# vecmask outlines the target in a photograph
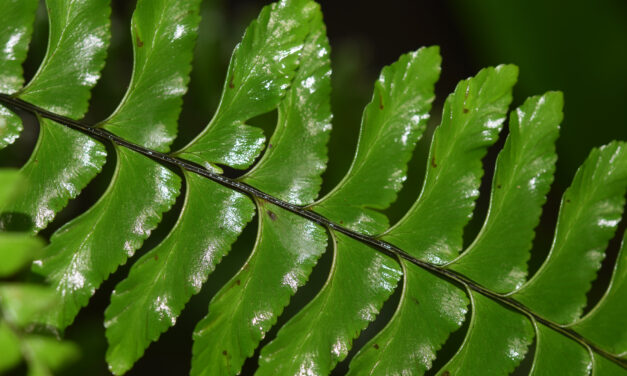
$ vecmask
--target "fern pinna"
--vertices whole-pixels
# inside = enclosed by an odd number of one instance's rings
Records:
[[[509,115],[509,135],[497,159],[488,214],[482,228],[470,246],[463,250],[462,235],[478,198],[486,149],[495,143],[505,122],[518,72],[511,64],[481,70],[476,76],[460,82],[445,102],[441,123],[432,137],[425,179],[417,201],[397,224],[391,225],[381,210],[390,206],[405,180],[407,163],[426,126],[440,69],[438,47],[421,48],[383,69],[364,112],[356,155],[346,177],[326,196],[317,198],[326,161],[326,145],[331,128],[329,47],[319,6],[311,0],[283,0],[263,8],[233,52],[217,112],[204,130],[183,149],[169,152],[188,81],[201,0],[138,0],[131,24],[135,66],[127,92],[114,113],[96,125],[77,122],[86,112],[90,90],[98,80],[109,41],[109,0],[46,0],[50,26],[47,54],[32,81],[22,87],[21,64],[26,56],[37,0],[7,0],[0,3],[0,90],[0,148],[15,142],[23,127],[14,109],[35,113],[41,125],[36,149],[20,172],[25,184],[2,207],[0,249],[3,264],[21,247],[4,239],[16,235],[28,240],[39,231],[98,174],[108,157],[103,142],[112,142],[116,164],[109,186],[94,206],[56,231],[31,268],[49,283],[53,302],[16,322],[12,312],[34,303],[1,293],[0,346],[13,349],[11,367],[21,354],[39,375],[55,367],[51,362],[35,362],[62,353],[53,344],[38,352],[23,344],[29,321],[62,330],[69,326],[100,285],[139,249],[185,186],[182,207],[174,227],[161,243],[135,260],[128,276],[116,286],[105,314],[108,366],[115,375],[128,372],[150,344],[173,325],[191,296],[195,295],[256,213],[258,229],[253,251],[241,269],[210,301],[208,312],[195,328],[191,375],[237,375],[328,247],[334,259],[326,282],[314,299],[293,317],[260,352],[257,375],[328,375],[347,355],[355,338],[372,322],[395,289],[402,289],[393,318],[351,359],[350,375],[418,375],[430,370],[443,343],[468,320],[464,342],[438,372],[442,375],[495,375],[512,373],[535,342],[531,374],[612,375],[627,374],[626,251],[621,249],[610,286],[595,308],[582,317],[587,293],[622,214],[627,183],[627,145],[617,141],[592,151],[564,195],[551,251],[539,270],[529,278],[526,268],[533,237],[555,169],[555,145],[562,116],[562,95],[556,91],[529,98]],[[262,129],[246,124],[250,119],[277,109],[277,127],[267,144]],[[222,166],[247,171],[235,180],[222,176]],[[18,227],[27,233],[12,234]]]

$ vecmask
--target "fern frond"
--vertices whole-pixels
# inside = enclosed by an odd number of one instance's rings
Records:
[[[0,58],[0,103],[36,113],[42,127],[35,151],[20,173],[29,187],[9,200],[4,185],[0,186],[0,229],[23,228],[27,233],[0,233],[0,276],[8,276],[37,256],[33,267],[52,287],[0,284],[0,349],[9,349],[0,361],[0,371],[13,367],[23,356],[35,372],[47,372],[75,354],[73,345],[26,333],[34,320],[64,330],[103,282],[140,247],[174,203],[184,182],[185,190],[178,219],[163,241],[140,257],[114,291],[105,314],[108,365],[114,374],[126,374],[149,346],[170,328],[257,212],[257,240],[246,263],[211,300],[208,314],[195,325],[191,374],[196,375],[237,375],[308,278],[328,244],[333,261],[325,283],[315,297],[283,326],[260,351],[258,375],[327,375],[348,355],[354,341],[376,316],[400,283],[400,299],[389,322],[351,359],[349,375],[420,375],[431,369],[448,337],[468,320],[464,341],[450,358],[442,360],[438,374],[503,375],[513,372],[535,343],[531,374],[616,375],[627,373],[626,255],[622,249],[607,293],[589,313],[581,318],[588,291],[621,218],[627,189],[627,148],[619,141],[593,150],[564,195],[552,248],[539,270],[527,280],[527,266],[534,233],[555,169],[555,145],[562,116],[563,96],[556,91],[532,97],[510,114],[508,139],[497,160],[488,214],[479,235],[463,250],[462,232],[472,216],[483,173],[482,159],[497,140],[508,113],[518,69],[510,64],[487,68],[459,84],[445,102],[442,119],[432,138],[424,184],[417,200],[400,221],[391,226],[382,211],[392,204],[403,184],[412,151],[426,128],[441,61],[437,47],[420,48],[382,70],[370,102],[364,110],[359,141],[352,165],[343,180],[323,198],[317,199],[327,158],[325,149],[331,127],[329,46],[319,5],[311,0],[283,0],[265,7],[247,29],[231,58],[218,109],[206,128],[181,150],[169,153],[187,84],[199,17],[200,0],[139,0],[132,19],[133,73],[127,92],[115,112],[93,127],[76,120],[85,113],[90,90],[99,77],[109,36],[108,0],[48,0],[51,33],[46,57],[32,81],[21,89],[21,64],[32,27],[35,1],[20,9],[12,2],[0,4],[0,18],[8,25],[0,31],[0,47],[13,43],[16,51]],[[91,208],[58,229],[41,256],[36,253],[41,244],[29,234],[40,230],[100,171],[106,156],[101,140],[114,143],[115,169],[107,190]],[[21,122],[10,110],[0,107],[0,149],[19,135]],[[277,126],[266,148],[263,130],[245,123],[276,108]],[[222,175],[222,166],[247,171],[235,180]],[[16,173],[0,173],[3,182],[18,178]],[[24,252],[12,255],[8,247]]]

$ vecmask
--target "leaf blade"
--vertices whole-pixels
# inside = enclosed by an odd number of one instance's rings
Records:
[[[373,98],[364,111],[360,136],[356,153],[352,164],[342,181],[328,194],[313,206],[314,210],[341,224],[346,227],[372,235],[384,231],[388,226],[388,221],[384,214],[371,209],[386,209],[396,198],[396,194],[400,189],[406,176],[407,164],[417,141],[424,131],[434,96],[434,86],[439,76],[441,60],[438,47],[429,47],[401,56],[397,62],[384,68],[375,86]]]
[[[288,202],[299,205],[309,204],[314,201],[320,188],[322,181],[320,176],[326,167],[326,145],[328,141],[332,116],[330,106],[331,76],[330,49],[323,22],[321,13],[318,9],[310,24],[311,29],[301,52],[299,69],[290,88],[278,108],[279,119],[274,133],[265,152],[255,167],[240,179],[248,184]]]
[[[549,255],[541,267],[530,280],[511,296],[526,305],[540,315],[561,324],[570,324],[580,316],[586,301],[586,294],[604,256],[604,251],[620,220],[623,209],[625,192],[627,188],[627,146],[622,143],[614,142],[593,151],[577,172],[570,187],[564,193],[553,243]]]
[[[617,258],[613,275],[608,288],[605,294],[597,304],[588,314],[570,327],[602,348],[612,354],[619,356],[627,353],[627,332],[620,329],[627,327],[627,309],[625,297],[627,294],[627,243],[624,235],[622,246]]]
[[[561,93],[551,92],[544,95],[530,98],[520,107],[511,113],[509,126],[510,134],[503,149],[497,159],[492,187],[492,194],[487,217],[481,230],[471,245],[456,259],[446,266],[468,277],[498,293],[506,293],[520,287],[526,281],[527,266],[535,228],[539,222],[541,210],[552,182],[556,159],[555,144],[562,115],[563,98]]]
[[[460,328],[465,318],[469,301],[463,290],[402,259],[404,281],[403,290],[399,304],[393,316],[385,327],[358,352],[351,362],[348,375],[419,375],[430,369],[438,351],[451,333]]]
[[[43,258],[35,262],[33,268],[36,273],[43,275],[54,288],[61,302],[53,309],[48,311],[43,319],[45,323],[62,329],[71,324],[78,311],[85,306],[97,287],[120,265],[137,250],[161,220],[161,215],[172,206],[179,191],[180,178],[172,172],[140,154],[121,148],[117,148],[118,160],[114,177],[107,190],[95,205],[82,215],[67,223],[52,236],[50,245],[45,249]],[[137,180],[146,182],[133,190],[126,190]],[[120,216],[121,212],[134,214]]]
[[[337,245],[332,267],[327,281],[318,295],[302,310],[281,328],[276,338],[262,349],[257,374],[262,375],[310,373],[315,374],[328,374],[338,362],[345,358],[352,344],[352,340],[375,318],[384,302],[392,293],[402,274],[396,261],[373,251],[364,244],[340,234],[335,234],[334,239]]]
[[[262,150],[265,139],[261,130],[244,124],[250,118],[270,111],[277,106],[289,87],[298,67],[298,57],[309,31],[309,22],[316,12],[317,6],[314,2],[307,0],[283,0],[263,8],[258,18],[248,27],[241,43],[237,45],[232,56],[218,110],[209,124],[198,136],[176,154],[181,157],[200,164],[209,169],[215,169],[214,164],[223,164],[234,168],[243,169],[251,165],[256,157]]]
[[[12,0],[1,2],[0,7],[0,24],[2,28],[0,32],[0,48],[3,52],[0,56],[0,93],[11,94],[20,89],[23,84],[22,64],[26,57],[29,42],[32,34],[34,19],[38,4],[37,0],[28,0],[20,1]],[[16,141],[23,128],[21,119],[5,107],[0,105],[0,150]]]
[[[517,67],[509,65],[504,65],[494,68],[487,68],[482,70],[474,77],[459,83],[454,93],[447,98],[443,111],[442,124],[436,129],[431,146],[425,181],[420,195],[408,213],[392,228],[383,235],[383,239],[403,249],[415,257],[436,264],[442,264],[455,258],[462,247],[462,231],[471,216],[483,172],[481,162],[487,148],[496,141],[508,107],[512,99],[512,89],[517,77]]]
[[[134,362],[139,359],[148,345],[175,323],[176,319],[191,296],[199,292],[203,283],[253,216],[255,208],[247,197],[194,174],[185,173],[187,188],[185,201],[178,221],[166,239],[139,259],[133,266],[127,277],[116,286],[105,314],[106,335],[108,340],[107,361],[113,374],[122,374],[130,369]],[[220,220],[201,220],[208,217]]]
[[[102,122],[100,126],[127,140],[158,151],[167,152],[170,144],[176,137],[178,117],[181,109],[183,95],[187,90],[197,30],[200,19],[199,12],[200,0],[155,0],[149,1],[139,0],[131,21],[131,30],[134,56],[132,77],[125,95],[118,107],[110,117]]]
[[[194,332],[194,343],[191,375],[238,374],[246,358],[252,356],[255,349],[267,332],[274,324],[296,290],[305,283],[313,267],[326,248],[327,236],[325,230],[312,222],[297,216],[271,204],[258,202],[259,214],[259,230],[258,239],[252,254],[237,274],[215,295],[210,304],[209,314],[198,323]]]
[[[469,290],[473,311],[467,334],[461,347],[453,357],[437,374],[442,375],[450,374],[479,375],[489,374],[494,375],[509,375],[523,359],[534,336],[533,328],[531,322],[521,313],[512,311],[500,305],[496,302],[472,290]],[[500,325],[491,325],[497,321]]]

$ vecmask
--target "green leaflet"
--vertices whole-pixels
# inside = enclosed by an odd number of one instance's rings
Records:
[[[99,79],[110,37],[109,22],[110,9],[109,0],[76,1],[72,0],[47,0],[46,5],[48,12],[50,25],[47,51],[38,71],[28,85],[17,93],[19,98],[53,112],[75,119],[80,118],[87,110],[91,89]]]
[[[312,20],[310,33],[301,52],[299,68],[290,89],[278,108],[279,119],[275,131],[270,140],[268,147],[260,160],[241,180],[261,190],[293,204],[302,205],[312,203],[317,196],[322,181],[320,176],[326,167],[326,146],[331,128],[331,120],[332,116],[330,107],[331,73],[329,54],[330,49],[323,24],[321,12],[318,10]]]
[[[161,215],[172,206],[179,192],[180,178],[169,170],[147,158],[127,149],[116,148],[118,160],[112,181],[107,190],[95,205],[86,212],[63,226],[52,236],[50,244],[45,250],[43,259],[36,261],[33,268],[35,272],[44,276],[55,288],[60,301],[58,305],[47,312],[43,322],[62,329],[71,324],[78,311],[85,306],[97,287],[120,265],[138,249],[161,219]],[[140,186],[133,186],[134,181],[142,181]],[[120,215],[120,213],[135,213],[135,215]]]
[[[85,213],[67,224],[52,237],[47,256],[36,266],[36,271],[45,276],[55,286],[62,302],[56,310],[51,311],[45,319],[48,324],[61,328],[68,326],[100,284],[139,247],[161,220],[161,215],[173,205],[180,188],[180,178],[154,161],[124,148],[115,148],[118,159],[113,178],[106,192],[97,203]],[[133,18],[133,36],[136,43],[133,78],[122,103],[110,118],[99,125],[122,134],[134,142],[143,143],[160,150],[166,150],[172,140],[189,72],[195,32],[198,21],[198,1],[175,2],[171,1],[157,2],[144,0],[138,2]],[[159,49],[166,45],[165,53],[171,55],[173,47],[178,55],[174,62],[179,64],[162,64],[164,57]],[[158,123],[143,123],[155,120],[149,112],[153,111],[152,106],[159,106]],[[150,95],[150,106],[138,107],[142,102],[137,102],[143,95]],[[129,190],[135,181],[142,181],[142,188]],[[136,121],[144,127],[134,125]]]
[[[22,64],[26,57],[29,42],[31,37],[35,15],[38,4],[38,0],[5,0],[0,5],[0,48],[3,52],[0,56],[0,92],[10,94],[21,88],[23,84],[22,68]]]
[[[252,355],[261,340],[274,324],[296,290],[305,283],[313,267],[326,248],[327,238],[325,230],[314,223],[264,201],[256,200],[259,217],[258,238],[252,253],[242,268],[215,296],[209,306],[209,314],[197,324],[194,336],[192,375],[219,374],[238,374],[246,358]],[[319,9],[311,22],[311,30],[302,50],[301,64],[291,87],[279,107],[279,121],[266,152],[253,170],[243,177],[243,181],[294,203],[311,203],[317,194],[326,160],[326,148],[331,116],[329,103],[330,87],[330,64],[328,56],[329,49]]]
[[[625,201],[624,197],[627,186],[627,149],[625,143],[613,142],[605,146],[593,150],[575,176],[570,188],[565,192],[563,197],[552,247],[549,255],[539,270],[521,289],[514,293],[513,297],[544,317],[560,324],[568,324],[579,318],[586,301],[586,294],[604,256],[604,251],[620,220]]]
[[[326,247],[327,235],[324,229],[314,223],[268,203],[257,201],[259,216],[259,232],[254,251],[242,268],[219,292],[212,300],[209,309],[209,314],[198,323],[194,332],[193,358],[191,375],[234,375],[239,373],[246,358],[251,356],[265,334],[274,324],[296,290],[305,283],[313,267]]]
[[[182,103],[182,96],[187,91],[197,27],[200,20],[199,13],[200,0],[139,0],[131,22],[131,31],[133,43],[134,61],[132,77],[127,92],[118,107],[111,116],[102,123],[102,127],[127,140],[158,151],[168,151],[169,145],[176,137],[177,121]]]
[[[572,375],[588,375],[592,367],[592,361],[590,352],[585,348],[571,339],[539,323],[534,323],[537,335],[535,355],[532,369],[530,373],[531,376]]]
[[[415,265],[402,260],[403,272],[403,290],[398,308],[387,326],[367,343],[351,361],[349,375],[419,375],[430,369],[437,352],[450,334],[462,326],[467,310],[468,300],[464,291]]]
[[[401,57],[398,62],[384,68],[375,88],[373,99],[364,112],[359,146],[352,167],[339,185],[311,208],[344,225],[369,233],[377,233],[387,228],[387,219],[381,214],[371,210],[365,215],[359,215],[366,206],[381,209],[385,208],[394,200],[403,180],[409,155],[425,126],[427,115],[433,96],[433,86],[439,75],[440,58],[437,48],[426,48]],[[401,274],[400,268],[395,261],[374,252],[367,246],[341,234],[334,234],[334,264],[325,286],[313,301],[279,331],[278,337],[261,351],[259,374],[276,373],[288,374],[301,370],[318,374],[326,374],[347,355],[353,340],[376,315],[393,290]],[[370,183],[367,189],[359,185],[360,178]],[[386,158],[378,158],[377,153],[383,153]],[[343,295],[353,293],[351,299]],[[288,344],[292,339],[297,345]]]
[[[270,111],[276,107],[289,88],[299,64],[299,57],[305,40],[310,30],[309,24],[318,11],[318,6],[311,0],[283,0],[263,8],[258,18],[248,27],[241,43],[236,46],[229,67],[219,106],[214,117],[202,133],[176,154],[181,157],[202,165],[208,169],[216,169],[215,164],[223,164],[234,168],[243,169],[251,165],[263,148],[264,137],[261,130],[244,124],[246,120]]]
[[[336,188],[314,206],[314,210],[344,226],[370,235],[380,233],[388,228],[388,221],[384,214],[371,209],[385,209],[396,199],[396,195],[406,178],[406,166],[417,141],[424,131],[434,96],[434,85],[439,76],[441,60],[438,47],[429,47],[401,56],[397,62],[383,69],[374,89],[373,99],[366,107],[364,111],[356,155],[348,172]]]
[[[623,329],[627,327],[627,298],[627,244],[625,235],[624,234],[622,246],[617,259],[613,276],[609,286],[604,296],[588,314],[570,327],[602,348],[612,354],[625,357],[627,354],[627,331]]]
[[[80,118],[87,110],[90,89],[96,84],[103,64],[109,40],[109,17],[110,9],[108,0],[81,1],[59,0],[50,0],[46,3],[50,21],[48,49],[36,75],[26,87],[14,94],[19,98],[46,109],[74,119]],[[103,145],[78,132],[59,125],[49,120],[40,120],[40,134],[37,145],[29,160],[22,169],[28,180],[28,186],[5,211],[25,214],[30,217],[30,223],[26,223],[22,217],[5,217],[0,227],[36,232],[44,228],[67,203],[69,199],[75,197],[100,170],[105,160],[105,150]]]
[[[593,355],[594,363],[592,376],[611,376],[624,375],[627,373],[624,368],[595,353]]]
[[[254,216],[254,208],[249,198],[197,175],[185,172],[187,188],[184,204],[178,221],[166,239],[156,247],[141,257],[133,266],[127,278],[116,286],[105,314],[106,333],[109,344],[106,358],[113,374],[122,374],[131,368],[134,362],[141,357],[146,347],[172,325],[191,296],[199,292],[202,285],[239,235],[245,225]]]
[[[532,325],[528,318],[518,312],[513,311],[486,297],[472,290],[468,290],[471,299],[472,316],[464,342],[453,357],[437,374],[442,375],[507,375],[512,372],[524,357],[533,339],[534,334]]]
[[[523,105],[511,113],[509,125],[510,134],[502,151],[497,159],[488,214],[482,229],[475,240],[462,255],[451,263],[448,267],[470,278],[493,291],[505,293],[520,287],[526,281],[527,265],[535,228],[539,222],[541,207],[544,203],[552,181],[557,157],[555,153],[555,144],[558,134],[559,124],[562,118],[563,97],[561,93],[554,92],[527,99]]]
[[[21,65],[26,57],[28,44],[31,37],[36,9],[38,4],[38,0],[7,0],[0,3],[0,49],[2,53],[0,57],[0,93],[10,94],[21,88],[23,83],[22,69]],[[0,106],[0,149],[14,142],[22,131],[22,123],[19,117],[4,107]]]
[[[432,140],[425,180],[420,196],[404,218],[384,235],[383,239],[392,243],[414,256],[432,263],[441,264],[453,260],[461,249],[463,229],[471,216],[475,201],[479,193],[480,179],[483,173],[481,160],[486,153],[486,149],[496,141],[512,97],[512,88],[516,81],[518,70],[515,66],[506,65],[493,68],[483,69],[473,78],[460,82],[445,102],[441,124],[436,130]]]
[[[0,226],[6,229],[29,230],[35,232],[45,228],[58,212],[67,205],[69,198],[75,197],[101,169],[106,160],[106,152],[104,146],[99,142],[81,133],[47,119],[40,119],[41,126],[38,140],[35,150],[26,164],[22,167],[21,171],[29,186],[20,191],[13,201],[3,209],[5,213],[0,220]],[[69,145],[61,149],[57,145]]]
[[[401,275],[401,271],[396,261],[373,250],[364,244],[342,234],[333,233],[334,259],[328,279],[319,294],[304,308],[281,328],[276,338],[262,349],[257,374],[261,376],[272,375],[310,374],[314,375],[329,374],[336,364],[346,357],[354,339],[375,318],[384,302],[392,293]]]

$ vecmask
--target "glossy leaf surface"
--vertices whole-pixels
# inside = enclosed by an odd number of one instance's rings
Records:
[[[542,207],[544,203],[552,181],[556,163],[555,145],[562,116],[563,97],[561,93],[554,92],[530,98],[520,107],[511,113],[509,124],[509,135],[504,147],[497,159],[489,210],[483,227],[474,241],[460,257],[451,263],[450,268],[497,292],[506,293],[519,287],[526,281],[527,265],[534,235],[534,228],[538,225]]]
[[[77,196],[80,192],[101,169],[106,160],[106,152],[104,146],[99,142],[85,135],[47,119],[39,119],[41,124],[38,142],[33,153],[28,161],[21,169],[22,173],[28,184],[3,211],[9,214],[0,219],[0,226],[10,229],[29,230],[35,232],[45,228],[50,221],[55,217],[56,213],[66,206],[69,199]],[[13,217],[10,213],[27,214],[27,218],[21,215]],[[66,145],[62,149],[58,145]]]
[[[0,105],[0,150],[11,144],[18,138],[23,128],[22,122],[20,117],[5,107]]]
[[[22,63],[26,57],[28,45],[32,33],[35,14],[38,4],[38,0],[7,0],[0,3],[0,52],[0,93],[10,94],[20,89],[23,83]],[[8,109],[0,105],[0,149],[14,142],[22,130],[22,123],[20,118]]]
[[[127,278],[117,285],[111,297],[111,303],[105,313],[106,336],[110,345],[106,357],[113,374],[121,374],[130,369],[134,362],[141,357],[145,349],[173,324],[191,296],[199,292],[208,275],[228,251],[244,227],[253,218],[254,208],[249,198],[197,175],[186,173],[187,190],[181,214],[175,226],[166,239],[139,259],[133,266]]]
[[[329,55],[330,51],[321,13],[317,12],[312,20],[310,34],[307,38],[300,56],[300,65],[290,89],[278,108],[278,124],[261,159],[250,172],[244,176],[243,181],[261,190],[293,204],[304,205],[314,201],[322,183],[321,175],[326,166],[326,146],[331,128],[332,115],[330,107],[331,71]]]
[[[2,54],[0,54],[0,93],[11,94],[21,88],[23,84],[22,68],[22,64],[26,57],[29,43],[33,29],[33,25],[38,4],[38,0],[5,0],[0,5],[0,50],[2,50]]]
[[[329,276],[320,293],[304,308],[280,329],[276,338],[262,349],[259,361],[258,375],[329,374],[337,363],[345,358],[352,345],[353,340],[375,318],[384,302],[392,293],[401,275],[400,268],[395,260],[375,252],[364,244],[340,234],[334,234],[335,255]]]
[[[199,8],[200,0],[140,0],[131,20],[131,31],[133,44],[134,60],[132,78],[125,96],[113,114],[104,122],[103,127],[117,135],[130,141],[158,151],[168,151],[169,145],[176,137],[178,117],[182,103],[182,96],[186,92],[197,29],[199,21]]]
[[[364,346],[351,362],[349,375],[421,375],[432,366],[438,351],[452,332],[460,328],[467,312],[468,300],[463,290],[420,268],[403,260],[403,290],[397,310],[386,327]]]
[[[486,155],[486,149],[496,141],[512,97],[512,88],[516,81],[518,69],[514,66],[506,65],[493,68],[482,69],[475,77],[460,82],[445,102],[441,125],[436,129],[431,145],[424,185],[418,199],[404,218],[385,234],[383,238],[416,257],[438,265],[453,260],[461,249],[463,229],[470,218],[479,193],[480,179],[483,173],[481,159]]]
[[[327,234],[323,228],[314,223],[268,203],[257,202],[259,213],[259,232],[254,251],[241,269],[211,301],[208,315],[197,324],[194,334],[193,358],[191,375],[234,375],[239,373],[246,358],[252,356],[255,349],[268,331],[274,324],[296,290],[306,282],[313,267],[326,248]]]
[[[48,110],[75,119],[82,117],[86,111],[91,88],[96,84],[103,66],[110,35],[109,28],[109,0],[99,0],[78,2],[70,0],[53,0],[46,3],[50,21],[48,47],[43,61],[30,83],[16,94],[21,99]],[[8,210],[27,215],[30,219],[21,218],[5,219],[3,227],[36,232],[44,228],[67,203],[69,199],[75,197],[100,170],[105,160],[105,150],[101,143],[80,133],[46,119],[40,119],[40,134],[37,144],[29,160],[22,168],[29,184]]]
[[[244,124],[249,119],[268,112],[276,108],[290,86],[299,65],[299,57],[305,41],[311,30],[310,22],[319,12],[319,6],[310,0],[283,0],[263,8],[258,18],[248,27],[241,43],[236,46],[229,67],[219,106],[215,115],[205,130],[189,144],[178,153],[181,157],[200,164],[209,169],[216,168],[211,164],[223,164],[234,168],[243,169],[251,165],[263,148],[264,137],[262,130]]]
[[[512,296],[516,299],[526,305],[542,316],[561,324],[570,324],[579,317],[586,303],[586,294],[604,256],[604,251],[620,220],[625,200],[625,192],[627,188],[627,146],[623,143],[613,142],[599,149],[594,149],[577,173],[570,188],[564,193],[560,210],[557,227],[551,250],[547,259],[531,280]]]
[[[532,325],[528,318],[520,313],[508,309],[492,300],[469,289],[471,299],[472,315],[466,336],[460,348],[450,361],[439,371],[437,375],[507,375],[512,372],[525,356],[529,346],[533,340],[534,334]]]
[[[314,223],[262,200],[255,200],[260,221],[257,238],[252,254],[240,270],[214,297],[209,307],[209,314],[198,323],[194,335],[192,375],[238,374],[246,358],[251,356],[265,335],[274,324],[296,290],[306,282],[313,267],[326,248],[327,240],[326,231]],[[326,162],[326,145],[331,117],[329,105],[330,77],[329,51],[321,15],[317,12],[311,26],[312,30],[302,50],[301,64],[291,87],[279,107],[279,122],[271,139],[269,148],[252,171],[244,176],[242,180],[269,193],[295,203],[307,203],[313,201],[320,187],[320,177]]]
[[[592,359],[588,350],[573,340],[539,323],[536,323],[536,347],[533,367],[529,376],[572,375],[588,375],[592,367]]]
[[[46,5],[49,18],[49,32],[48,45],[45,57],[33,79],[17,94],[21,99],[56,113],[75,119],[81,118],[87,110],[90,91],[100,77],[100,71],[103,67],[110,36],[109,23],[110,9],[109,0],[76,1],[72,0],[47,0]]]
[[[47,312],[45,319],[46,323],[62,329],[71,323],[81,307],[85,306],[97,287],[120,265],[138,249],[160,221],[162,213],[168,210],[173,204],[179,191],[180,178],[167,169],[147,158],[127,149],[116,148],[118,159],[113,179],[107,190],[95,205],[82,215],[67,223],[52,236],[50,245],[44,250],[44,258],[35,262],[34,270],[45,277],[54,287],[61,302],[54,309]],[[134,181],[142,181],[141,187],[132,185]]]
[[[593,309],[581,320],[572,325],[573,329],[599,346],[611,354],[627,356],[627,313],[627,243],[624,235],[622,247],[618,256],[611,282],[605,294]]]
[[[348,172],[342,181],[328,195],[315,205],[314,210],[326,216],[345,227],[369,234],[377,234],[388,228],[388,221],[384,214],[372,209],[386,209],[396,198],[396,194],[401,188],[406,176],[407,164],[417,141],[424,131],[434,96],[434,85],[439,76],[441,60],[438,47],[429,47],[401,56],[397,62],[383,69],[379,78],[375,84],[373,98],[364,111],[356,155]]]

